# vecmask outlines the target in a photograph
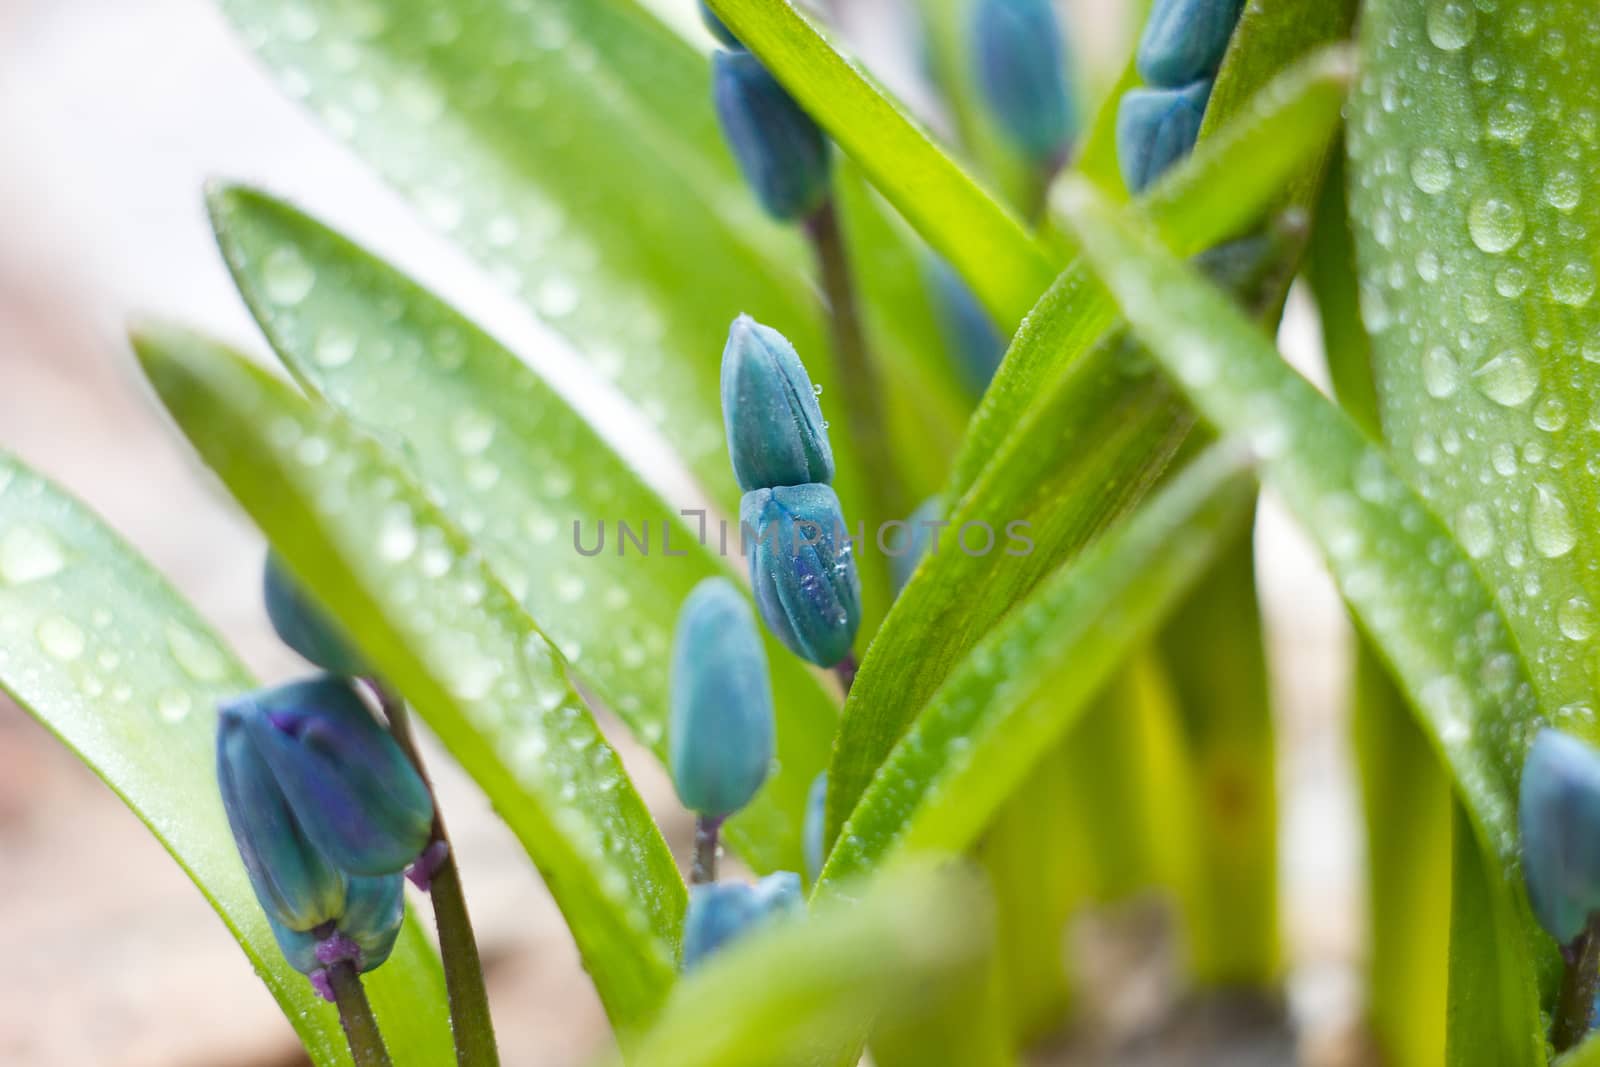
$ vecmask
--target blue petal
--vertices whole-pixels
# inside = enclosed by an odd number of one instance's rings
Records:
[[[741,528],[748,545],[752,585],[761,614],[774,634],[798,655],[820,666],[831,667],[844,660],[851,650],[860,620],[860,587],[851,544],[837,496],[829,486],[813,483],[747,492],[741,502]]]
[[[346,909],[338,924],[339,931],[356,943],[361,951],[360,971],[371,971],[385,962],[391,954],[404,921],[404,875],[397,874],[376,878],[354,878],[350,879]]]
[[[1076,133],[1062,30],[1049,0],[979,0],[973,12],[973,35],[978,87],[991,112],[1022,153],[1041,165],[1061,161]]]
[[[1159,87],[1180,87],[1198,79],[1213,77],[1220,67],[1243,6],[1243,0],[1155,0],[1141,37],[1136,60],[1138,72],[1147,84]]]
[[[269,552],[264,566],[263,583],[264,602],[270,620],[280,639],[293,650],[315,665],[334,674],[355,677],[370,673],[359,655],[318,605],[310,599],[287,571],[277,553]]]
[[[1600,752],[1574,737],[1546,728],[1537,735],[1526,756],[1520,784],[1518,817],[1523,851],[1523,871],[1534,913],[1543,927],[1562,944],[1570,943],[1582,930],[1590,913],[1600,909]]]
[[[742,314],[732,324],[722,358],[721,395],[729,452],[739,486],[745,490],[813,482],[832,482],[835,469],[828,433],[811,379],[794,348],[780,333]]]
[[[722,948],[762,924],[800,914],[804,910],[799,876],[792,872],[775,872],[754,885],[736,882],[692,886],[685,922],[683,945],[683,969],[691,969]]]
[[[741,51],[716,53],[713,58],[713,98],[725,138],[745,178],[768,213],[781,221],[795,221],[811,215],[820,205],[826,193],[830,175],[830,148],[820,129],[751,53]]]
[[[1123,95],[1118,108],[1116,138],[1119,163],[1125,183],[1131,192],[1140,193],[1194,148],[1213,83],[1208,79],[1193,83],[1181,89],[1133,89]]]

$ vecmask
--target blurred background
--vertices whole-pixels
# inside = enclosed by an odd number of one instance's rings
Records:
[[[0,8],[0,447],[15,452],[89,502],[177,584],[265,680],[287,677],[298,666],[272,638],[258,603],[260,540],[190,461],[138,381],[123,336],[132,315],[179,317],[259,354],[265,351],[211,241],[200,194],[207,177],[244,179],[292,199],[388,256],[483,323],[605,424],[671,497],[693,500],[694,492],[616,395],[558,339],[492,285],[274,87],[207,0],[2,0]],[[0,1063],[31,1065],[287,1065],[302,1062],[293,1034],[214,914],[133,816],[39,726],[0,698],[0,997]],[[1270,1035],[1253,1052],[1221,1051],[1213,1062],[1349,1062],[1360,1008],[1362,849],[1342,714],[1348,636],[1338,602],[1305,544],[1269,501],[1257,532],[1282,716],[1280,777],[1289,1001],[1298,1036]],[[607,1046],[605,1023],[556,912],[510,834],[434,753],[486,958],[505,1062],[536,1067],[579,1065]],[[1064,1051],[1060,1063],[1134,1062],[1130,1053],[1109,1051],[1119,1034],[1150,1028],[1177,996],[1169,962],[1158,952],[1119,965],[1120,985],[1088,989],[1099,1038]],[[850,41],[890,84],[914,100],[903,15],[891,0],[851,0],[838,6]],[[1121,67],[1131,29],[1114,3],[1080,0],[1066,5],[1088,84]],[[1314,314],[1297,294],[1284,324],[1284,350],[1314,378],[1320,373]],[[633,759],[641,788],[680,847],[689,829],[658,769]],[[650,0],[688,34],[699,34],[689,0]],[[1062,946],[1083,967],[1104,955],[1091,933]]]

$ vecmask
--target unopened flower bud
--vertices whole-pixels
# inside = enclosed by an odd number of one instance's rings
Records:
[[[222,706],[223,738],[246,737],[253,763],[262,762],[305,837],[327,860],[348,875],[375,876],[399,873],[425,849],[431,836],[434,809],[429,789],[388,731],[378,722],[347,681],[324,674],[315,678],[242,696]]]
[[[683,605],[678,618],[672,659],[670,690],[669,763],[675,788],[685,806],[707,818],[720,819],[746,806],[765,781],[774,753],[774,708],[763,643],[747,599],[726,578],[708,578],[697,585]]]
[[[723,947],[762,924],[798,915],[804,910],[799,876],[793,872],[775,872],[754,884],[739,882],[709,883],[692,887],[685,922],[683,944],[683,969],[689,970]]]
[[[931,258],[926,272],[941,335],[964,384],[974,393],[980,394],[986,390],[1006,351],[1007,341],[965,281],[943,259]]]
[[[1540,924],[1562,945],[1572,942],[1583,930],[1592,912],[1600,911],[1600,751],[1572,736],[1550,729],[1541,730],[1528,750],[1521,776],[1518,813],[1524,875],[1533,911]]]
[[[1133,89],[1124,94],[1119,104],[1116,129],[1117,154],[1122,175],[1129,192],[1141,192],[1191,151],[1196,143],[1212,87],[1211,79],[1202,79],[1179,89]]]
[[[833,667],[849,655],[861,617],[859,578],[838,498],[827,484],[809,484],[748,491],[741,500],[742,535],[749,540],[749,567],[757,604],[769,628],[792,652],[819,666]]]
[[[908,583],[923,559],[928,555],[934,540],[933,534],[943,516],[943,500],[935,495],[922,502],[906,521],[908,528],[907,538],[902,550],[891,558],[892,575],[897,593]]]
[[[746,491],[767,487],[832,481],[835,470],[832,450],[815,389],[805,367],[792,345],[777,331],[741,314],[731,325],[721,365],[721,396],[729,451],[737,482]]]
[[[1062,30],[1050,0],[978,0],[973,11],[973,36],[978,88],[998,124],[1026,157],[1041,165],[1061,162],[1075,133],[1075,118],[1066,66],[1067,59]]]
[[[808,794],[803,825],[803,850],[808,878],[814,882],[820,874],[825,854],[825,830],[826,816],[827,774],[824,770],[814,780]]]
[[[263,591],[266,610],[275,632],[283,642],[311,663],[333,674],[349,677],[361,676],[370,673],[359,655],[321,608],[310,599],[285,568],[277,553],[269,551],[264,568]]]
[[[373,970],[387,960],[391,954],[404,920],[403,876],[392,875],[378,878],[352,878],[347,881],[346,904],[342,915],[312,931],[296,931],[285,927],[269,914],[269,923],[281,951],[294,970],[310,976],[336,961],[349,960],[361,973]]]
[[[744,51],[720,52],[713,57],[713,99],[725,137],[746,180],[767,212],[780,221],[797,221],[809,216],[820,206],[826,194],[830,175],[830,148],[820,129],[754,55]]]
[[[1148,85],[1168,88],[1184,86],[1198,79],[1213,77],[1220,67],[1243,5],[1243,0],[1155,0],[1141,37],[1136,58],[1137,71]]]

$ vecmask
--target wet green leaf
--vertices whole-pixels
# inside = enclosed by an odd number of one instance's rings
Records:
[[[565,918],[613,1024],[625,1035],[650,1021],[673,982],[685,892],[671,855],[613,751],[568,679],[566,663],[458,530],[382,448],[331,408],[309,404],[278,379],[222,347],[190,333],[151,328],[135,339],[145,373],[191,443],[261,528],[305,588],[312,590],[368,660],[412,704],[466,771],[473,776],[528,851]]]
[[[308,981],[285,962],[257,903],[234,845],[214,778],[216,703],[258,684],[201,618],[156,571],[84,506],[15,460],[0,453],[0,686],[89,766],[147,826],[215,908],[319,1067],[351,1062],[335,1009],[318,998]],[[439,960],[413,915],[388,963],[364,979],[397,1064],[427,1067],[454,1060]]]

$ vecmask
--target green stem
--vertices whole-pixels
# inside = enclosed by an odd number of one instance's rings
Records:
[[[435,794],[435,815],[430,847],[443,843],[442,860],[428,882],[438,934],[459,1067],[498,1067],[499,1059],[479,950],[466,905],[454,849],[450,845],[439,803]],[[433,789],[413,736],[405,702],[376,679],[369,679],[395,739],[425,782]]]
[[[1563,950],[1567,964],[1558,996],[1550,1040],[1558,1054],[1575,1047],[1587,1036],[1596,996],[1600,989],[1600,912],[1591,914],[1585,929],[1572,944]]]
[[[866,342],[854,280],[834,198],[830,196],[805,223],[804,229],[814,248],[829,313],[829,326],[835,357],[840,401],[852,444],[861,463],[870,507],[875,513],[866,516],[869,527],[909,514],[902,483],[895,468],[881,384]]]
[[[328,968],[327,975],[339,1013],[341,1024],[349,1044],[354,1064],[358,1067],[390,1067],[391,1061],[359,975],[350,962],[340,962]]]

